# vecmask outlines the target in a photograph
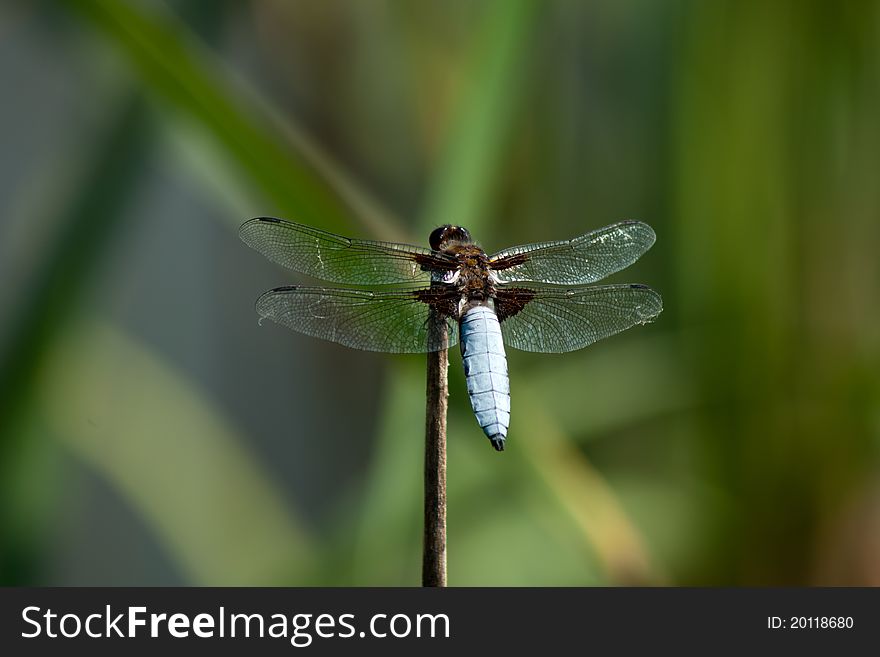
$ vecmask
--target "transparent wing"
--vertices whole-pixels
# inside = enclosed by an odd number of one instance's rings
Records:
[[[428,321],[433,309],[446,307],[452,297],[445,291],[428,288],[382,292],[290,286],[270,290],[259,297],[256,304],[257,311],[262,318],[267,318],[304,334],[338,343],[356,349],[395,353],[418,353],[438,350],[442,347],[435,333],[429,330]],[[448,347],[458,342],[458,322],[448,317],[444,320],[448,328]]]
[[[244,242],[271,260],[291,269],[315,278],[344,284],[367,285],[398,283],[430,282],[430,271],[443,271],[455,268],[456,262],[443,254],[412,245],[364,240],[352,239],[300,224],[271,217],[258,217],[245,222],[238,233]]]
[[[501,283],[532,281],[563,285],[576,285],[593,283],[632,264],[652,246],[656,238],[654,231],[647,224],[636,221],[625,221],[602,228],[571,240],[530,244],[509,248],[490,256],[490,265]]]
[[[579,349],[638,324],[644,324],[653,320],[662,311],[662,300],[659,294],[646,285],[585,286],[570,289],[534,286],[497,289],[496,305],[505,344],[514,348],[526,351],[560,353]]]

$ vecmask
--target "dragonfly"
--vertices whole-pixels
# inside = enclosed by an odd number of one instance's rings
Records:
[[[633,263],[651,247],[657,238],[651,227],[640,221],[622,221],[569,240],[543,242],[516,246],[488,255],[462,226],[442,225],[429,234],[429,247],[350,238],[276,217],[255,217],[240,226],[240,239],[270,260],[309,277],[349,287],[287,285],[264,292],[256,301],[257,314],[295,331],[360,350],[396,353],[428,353],[460,344],[469,399],[479,424],[496,450],[503,451],[510,422],[510,387],[505,346],[529,352],[560,353],[577,350],[638,324],[650,323],[662,310],[662,298],[656,291],[642,284],[592,285]]]

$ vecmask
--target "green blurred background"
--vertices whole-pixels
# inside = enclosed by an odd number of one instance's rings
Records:
[[[508,451],[495,454],[475,422],[467,401],[458,353],[452,352],[449,448],[449,578],[451,585],[880,585],[880,2],[656,0],[334,1],[72,1],[3,3],[0,14],[0,573],[2,584],[417,585],[420,577],[424,357],[359,353],[257,322],[252,302],[263,289],[299,280],[241,244],[236,227],[251,215],[276,215],[354,236],[425,242],[429,229],[445,221],[466,225],[488,251],[519,243],[571,237],[622,219],[641,219],[655,227],[658,243],[641,261],[612,280],[648,283],[663,293],[666,309],[657,321],[567,356],[510,352],[513,412]]]

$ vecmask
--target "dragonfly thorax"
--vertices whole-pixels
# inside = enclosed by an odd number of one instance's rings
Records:
[[[475,302],[471,305],[479,305],[492,297],[495,291],[495,280],[491,275],[489,259],[485,252],[477,245],[471,244],[457,244],[445,251],[455,256],[459,263],[459,267],[454,282],[460,293],[463,301],[467,303]]]

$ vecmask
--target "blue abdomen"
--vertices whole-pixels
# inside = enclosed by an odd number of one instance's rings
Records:
[[[466,311],[460,322],[460,341],[467,387],[473,409],[479,423],[497,450],[503,450],[510,419],[510,393],[506,359],[499,320],[493,310],[485,306],[477,306]]]

